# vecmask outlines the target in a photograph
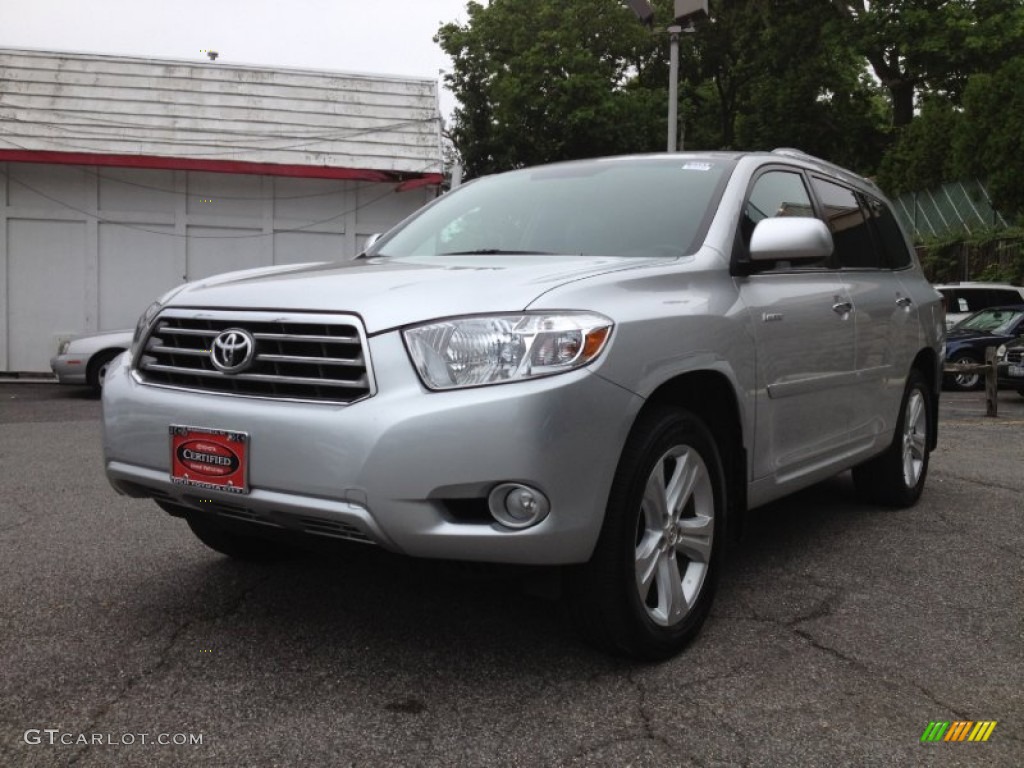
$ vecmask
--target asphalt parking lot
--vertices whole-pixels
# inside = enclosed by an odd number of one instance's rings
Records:
[[[1024,490],[1024,397],[1001,392],[999,419],[986,419],[982,394],[944,394],[940,440],[923,500],[911,510],[883,511],[858,502],[845,476],[758,511],[733,555],[704,634],[682,655],[661,665],[637,665],[602,655],[577,642],[546,580],[533,575],[414,561],[356,545],[340,554],[268,566],[238,565],[204,548],[183,525],[148,502],[117,497],[102,475],[98,401],[82,391],[49,384],[0,383],[0,765],[5,766],[768,766],[1021,765],[1024,761],[1024,535],[1021,524]],[[920,743],[922,731],[934,721],[997,721],[987,743]]]

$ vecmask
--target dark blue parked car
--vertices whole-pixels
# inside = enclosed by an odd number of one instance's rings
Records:
[[[947,334],[946,359],[947,363],[966,364],[985,362],[985,348],[999,346],[1024,335],[1024,305],[1010,305],[989,308],[974,313],[950,329]],[[976,372],[946,376],[945,383],[950,388],[962,391],[977,389],[982,386],[983,378]]]
[[[1001,353],[997,355],[998,363],[998,387],[1014,389],[1024,398],[1024,338],[1020,338],[999,348]]]

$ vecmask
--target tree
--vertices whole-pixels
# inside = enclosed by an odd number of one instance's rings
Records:
[[[486,7],[470,2],[468,23],[443,25],[435,38],[455,63],[447,82],[460,101],[450,133],[471,175],[549,161],[606,154],[663,149],[668,81],[666,30],[646,31],[619,0],[494,0]],[[878,160],[882,123],[875,86],[865,78],[860,57],[846,44],[830,6],[793,0],[713,0],[712,18],[680,38],[680,116],[686,136],[685,147],[698,149],[767,148],[796,145],[839,162],[872,171]],[[671,1],[658,0],[656,20],[663,25],[672,18]]]
[[[953,138],[960,129],[964,115],[946,100],[935,97],[925,101],[913,122],[902,129],[882,160],[878,180],[880,186],[892,195],[935,188],[948,181],[956,179],[958,174],[953,149]]]
[[[1020,183],[1024,173],[1024,93],[1020,85],[1024,80],[1024,58],[1019,57],[1009,61],[995,73],[974,75],[968,83],[963,96],[964,110],[953,143],[957,171],[962,175],[986,179],[994,206],[1006,215],[1024,219],[1024,186]]]
[[[948,146],[972,79],[1024,54],[1024,0],[735,0],[711,0],[711,18],[680,39],[680,113],[687,149],[764,149],[792,145],[869,175],[880,169],[893,190],[951,174]],[[666,30],[643,28],[621,0],[494,0],[487,7],[471,1],[467,24],[444,24],[435,38],[455,63],[446,81],[460,101],[450,133],[470,176],[544,162],[598,155],[663,149],[668,79]],[[656,23],[663,24],[672,17],[670,0],[656,0]]]
[[[831,5],[845,24],[845,31],[853,45],[868,61],[876,77],[889,92],[892,104],[892,124],[898,128],[909,124],[914,118],[918,95],[937,95],[959,105],[967,81],[972,74],[992,70],[1005,59],[1024,54],[1024,8],[1019,0],[831,0]]]
[[[553,0],[494,0],[486,7],[470,1],[468,23],[442,25],[435,39],[454,62],[446,82],[459,99],[451,134],[470,176],[551,161],[616,153],[660,150],[664,139],[664,87],[650,88],[647,69],[664,65],[658,43],[623,4],[614,0],[577,0],[570,3]]]
[[[829,8],[822,4],[808,4],[802,0],[776,0],[771,3],[748,3],[758,11],[745,22],[750,43],[746,45],[751,77],[740,104],[735,138],[739,146],[761,148],[792,146],[868,174],[876,168],[885,137],[884,101],[876,84],[865,74],[860,56],[849,46]]]

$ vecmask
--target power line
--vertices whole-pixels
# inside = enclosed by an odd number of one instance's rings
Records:
[[[0,175],[40,196],[65,208],[72,210],[98,222],[149,233],[172,237],[192,239],[251,239],[272,236],[278,234],[294,232],[303,232],[320,225],[334,221],[376,203],[393,194],[399,194],[399,190],[389,186],[385,193],[354,207],[331,217],[303,225],[298,227],[243,235],[205,235],[183,234],[158,230],[108,219],[54,197],[13,176],[0,168]]]
[[[203,128],[179,126],[143,125],[131,123],[113,123],[102,126],[77,125],[73,127],[54,123],[9,116],[0,117],[0,123],[13,123],[32,126],[42,125],[50,129],[75,134],[80,138],[93,139],[135,140],[111,131],[115,127],[142,131],[159,131],[181,134],[189,133],[215,135],[218,142],[273,141],[288,139],[299,139],[310,142],[327,141],[390,131],[413,125],[437,122],[438,117],[409,119],[375,126],[355,127],[324,132],[316,129],[308,129],[308,133],[295,126],[287,124],[290,134],[275,133],[262,135],[258,132],[224,128]],[[205,145],[210,142],[180,141],[184,144]],[[236,136],[241,138],[231,139],[226,136]]]
[[[195,192],[185,192],[134,182],[105,175],[99,172],[91,171],[88,167],[78,166],[79,170],[84,174],[101,180],[162,193],[182,196],[188,198],[198,198],[207,196],[207,193]],[[323,192],[286,196],[273,196],[274,201],[307,199],[342,194],[349,192],[357,192],[377,186],[380,182],[369,182],[347,190],[341,188]],[[227,195],[218,193],[215,197],[219,200],[252,200],[257,201],[265,199],[263,195],[255,196]],[[319,181],[333,181],[328,179],[315,179]],[[336,180],[340,183],[348,183],[343,180]],[[291,177],[274,177],[278,178],[293,178]],[[160,168],[155,170],[160,173]]]
[[[323,138],[308,140],[272,147],[257,147],[230,149],[227,153],[222,149],[209,152],[199,152],[189,149],[189,156],[196,157],[228,154],[233,155],[256,152],[269,152],[300,148],[323,143],[337,139],[347,139],[381,132],[389,126],[382,126],[378,128],[355,130],[350,133]],[[97,147],[71,143],[50,137],[28,137],[19,132],[15,133],[0,128],[0,133],[21,138],[32,138],[64,147],[87,150],[97,152]],[[209,142],[177,142],[166,140],[155,140],[150,142],[183,147],[209,146]],[[105,140],[139,144],[150,140],[134,139],[122,137],[109,136],[107,137],[97,137]],[[428,122],[424,120],[412,120],[394,124],[389,127]],[[3,141],[22,149],[31,149],[6,138]]]
[[[180,126],[165,126],[155,125],[151,122],[142,123],[95,116],[83,110],[74,110],[12,104],[4,101],[4,94],[0,93],[0,107],[13,112],[14,110],[47,113],[58,116],[58,119],[69,121],[82,121],[99,124],[94,126],[79,125],[80,128],[124,128],[144,131],[156,128],[186,132],[211,132],[241,135],[246,135],[247,131],[225,128],[210,129]],[[324,135],[324,129],[330,126],[318,126],[304,127],[294,122],[274,121],[261,121],[266,125],[278,125],[289,126],[289,130],[298,133],[309,133],[315,136]],[[52,127],[61,128],[52,116],[42,120],[27,119],[10,115],[3,119],[32,124],[42,124]],[[197,121],[202,120],[193,114],[173,114],[163,111],[157,118],[175,120],[183,119]],[[437,121],[441,117],[435,114],[428,117],[404,119],[393,123],[427,123]],[[217,119],[218,123],[254,122],[258,121],[222,117]],[[352,130],[352,128],[337,128],[327,131],[326,135]],[[383,116],[362,116],[367,120],[384,120]],[[323,112],[301,112],[296,114],[322,116]],[[388,127],[391,122],[382,127]]]

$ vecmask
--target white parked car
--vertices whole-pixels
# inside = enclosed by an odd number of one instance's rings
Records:
[[[983,282],[964,282],[960,283],[938,285],[934,287],[944,296],[946,311],[946,328],[951,328],[961,321],[978,311],[998,306],[1024,304],[1024,287],[1003,284]]]
[[[131,346],[133,330],[122,330],[77,337],[63,342],[60,346],[57,355],[50,360],[50,366],[61,384],[87,384],[99,392],[102,388],[103,379],[112,361]]]

